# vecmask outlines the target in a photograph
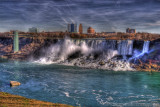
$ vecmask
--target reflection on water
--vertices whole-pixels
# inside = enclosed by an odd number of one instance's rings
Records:
[[[146,72],[119,72],[100,70],[90,69],[86,69],[75,67],[64,66],[58,65],[52,64],[54,65],[42,65],[33,63],[25,62],[9,62],[5,61],[0,64],[0,91],[8,92],[14,94],[24,96],[30,98],[41,100],[58,103],[62,103],[76,106],[136,106],[156,106],[160,101],[160,73],[156,73],[150,74]],[[20,81],[22,84],[21,86],[17,87],[10,88],[9,83],[10,80]]]

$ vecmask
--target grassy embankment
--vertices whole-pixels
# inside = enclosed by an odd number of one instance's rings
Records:
[[[73,107],[68,105],[63,104],[53,103],[48,102],[40,101],[34,99],[30,99],[20,96],[14,95],[8,94],[10,93],[0,92],[0,107],[49,107],[47,106],[52,107]]]

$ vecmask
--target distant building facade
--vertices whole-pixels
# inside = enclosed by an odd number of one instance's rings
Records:
[[[91,27],[90,27],[87,29],[87,33],[90,34],[95,34],[95,30]]]
[[[100,32],[103,34],[115,34],[117,32]]]
[[[29,33],[38,33],[38,28],[34,27],[30,28],[29,29]]]
[[[79,26],[79,33],[82,34],[83,32],[83,27],[81,23]]]
[[[68,24],[68,32],[73,33],[77,33],[77,24],[75,24],[71,23],[73,24]]]
[[[126,33],[136,33],[136,29],[132,29],[128,28],[126,29]]]
[[[79,33],[82,34],[83,34],[83,27],[81,23],[79,26]]]
[[[14,30],[10,30],[9,34],[10,32],[10,34],[14,34]]]

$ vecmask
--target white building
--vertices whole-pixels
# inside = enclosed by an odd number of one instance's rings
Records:
[[[38,28],[34,27],[30,28],[29,27],[29,32],[32,33],[38,33]]]

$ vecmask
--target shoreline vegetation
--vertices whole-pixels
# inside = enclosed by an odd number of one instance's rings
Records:
[[[5,92],[0,92],[0,107],[49,107],[47,106],[52,107],[74,107],[72,106],[71,106],[64,104],[53,103],[49,102],[41,101],[33,99],[29,99],[21,96],[15,95],[10,94]]]

